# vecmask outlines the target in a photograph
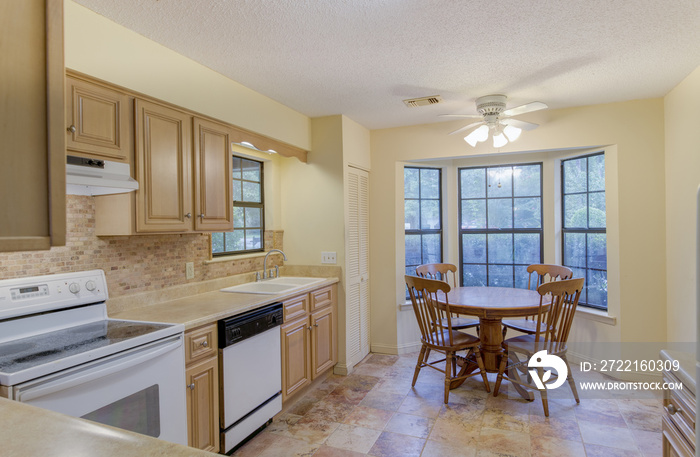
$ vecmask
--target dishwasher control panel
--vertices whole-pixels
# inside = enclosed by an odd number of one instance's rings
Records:
[[[283,321],[283,312],[282,303],[274,303],[259,309],[253,310],[249,312],[226,319],[218,321],[219,339],[219,348],[222,349],[281,325]]]

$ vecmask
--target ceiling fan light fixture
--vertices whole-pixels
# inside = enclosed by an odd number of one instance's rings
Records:
[[[505,134],[509,141],[513,142],[513,141],[517,140],[522,132],[522,129],[510,125],[506,125],[503,130],[504,135]]]
[[[476,143],[485,141],[488,137],[489,131],[489,127],[486,125],[482,125],[476,129],[464,138],[465,141],[473,147],[475,147]]]
[[[493,135],[493,144],[495,148],[499,148],[505,146],[508,142],[508,140],[504,134],[500,132],[497,132],[499,133]]]

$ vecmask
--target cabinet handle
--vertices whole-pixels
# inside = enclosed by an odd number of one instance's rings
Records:
[[[201,346],[206,348],[207,346],[208,348],[208,341],[204,340],[206,341],[201,342],[200,344]]]
[[[75,125],[71,125],[71,126],[67,128],[67,132],[68,131],[72,133],[75,133],[76,132],[76,128]]]
[[[185,217],[189,219],[190,217],[191,219],[192,215],[191,213],[187,213],[186,215],[185,213]]]
[[[665,408],[670,415],[674,415],[675,414],[678,412],[677,408],[672,404],[668,404]]]
[[[319,325],[318,324],[314,324],[314,327],[318,327]]]
[[[199,216],[202,221],[205,216],[204,213],[201,213]]]
[[[195,388],[195,384],[193,383],[188,385],[187,384],[187,388],[191,389],[189,390],[194,390]]]

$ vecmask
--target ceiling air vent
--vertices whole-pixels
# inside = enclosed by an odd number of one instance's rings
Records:
[[[406,106],[411,107],[416,107],[429,105],[441,103],[443,100],[440,95],[436,95],[432,96],[418,98],[410,99],[403,100]]]

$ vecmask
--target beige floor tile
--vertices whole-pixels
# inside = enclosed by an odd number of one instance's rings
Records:
[[[612,427],[624,428],[628,426],[614,400],[588,399],[583,401],[575,410],[577,420],[589,422]]]
[[[552,437],[534,436],[530,435],[530,448],[532,456],[543,457],[586,457],[586,453],[582,441],[571,441]]]
[[[381,378],[380,377],[367,375],[349,374],[346,378],[342,383],[345,386],[362,390],[370,390],[378,383]]]
[[[398,411],[402,413],[417,415],[430,418],[436,418],[439,414],[444,404],[443,401],[420,398],[419,397],[407,396],[402,403]]]
[[[385,410],[367,407],[360,405],[353,409],[353,411],[347,416],[343,422],[347,424],[360,426],[382,431],[395,412]]]
[[[420,416],[400,413],[395,413],[387,424],[385,428],[386,431],[398,433],[421,438],[427,438],[436,420]]]
[[[486,401],[481,399],[472,399],[471,401],[464,403],[456,403],[444,405],[439,415],[440,418],[447,420],[459,422],[465,422],[481,424],[486,407]]]
[[[620,411],[629,428],[634,429],[656,432],[661,432],[661,418],[664,413],[663,403],[659,400],[617,400]]]
[[[320,446],[320,444],[316,444],[296,439],[283,436],[277,436],[262,451],[257,457],[278,457],[282,455],[286,457],[306,457],[313,454]]]
[[[477,447],[465,447],[445,442],[440,442],[428,440],[420,457],[476,457]]]
[[[590,422],[579,420],[579,426],[581,433],[583,442],[587,444],[592,444],[627,450],[637,450],[635,440],[629,429],[625,428],[612,427],[605,424]]]
[[[412,387],[410,377],[408,380],[404,379],[394,378],[383,378],[376,384],[372,390],[375,391],[397,394],[404,396],[408,394]]]
[[[522,457],[528,457],[535,454],[531,454],[530,445],[530,434],[508,431],[486,428],[482,428],[477,439],[479,450],[486,450],[491,452]]]
[[[502,430],[507,430],[524,433],[529,433],[529,414],[516,414],[499,410],[487,409],[483,415],[482,426],[484,427]]]
[[[639,451],[646,457],[657,457],[662,455],[662,435],[661,433],[642,430],[630,429],[636,441]]]
[[[312,455],[315,457],[365,457],[366,454],[354,451],[336,448],[325,445],[323,445]]]
[[[637,450],[631,450],[617,449],[598,445],[588,444],[584,445],[587,457],[643,457]]]
[[[362,406],[391,411],[395,411],[398,410],[405,397],[404,395],[394,394],[377,391],[370,391],[365,397],[360,404]]]
[[[355,405],[359,404],[369,391],[364,389],[358,388],[354,388],[344,385],[339,385],[325,398],[334,400],[343,401]]]
[[[529,431],[531,436],[544,437],[550,437],[563,439],[571,441],[582,441],[578,423],[575,419],[561,418],[552,415],[548,418],[541,416],[535,416],[531,414],[529,420]]]
[[[400,358],[400,356],[396,355],[378,354],[374,352],[365,362],[366,364],[390,366],[395,364]]]
[[[359,452],[365,454],[370,450],[382,432],[378,430],[347,424],[342,424],[326,439],[325,444],[332,447]]]
[[[341,396],[333,397],[329,396],[318,402],[303,416],[303,420],[311,420],[331,422],[342,422],[352,411],[356,405],[355,403],[351,403]]]
[[[383,431],[368,454],[375,457],[419,457],[423,449],[425,443],[424,439]]]
[[[232,454],[236,457],[256,457],[269,445],[279,438],[279,436],[272,434],[265,430],[257,435],[256,437],[249,441]]]
[[[304,417],[284,430],[271,431],[270,433],[298,440],[304,441],[310,444],[319,445],[323,444],[328,437],[335,431],[340,424],[339,423],[319,420]]]
[[[467,448],[476,448],[481,428],[481,420],[469,421],[461,421],[437,418],[428,438],[433,441],[455,445]]]

